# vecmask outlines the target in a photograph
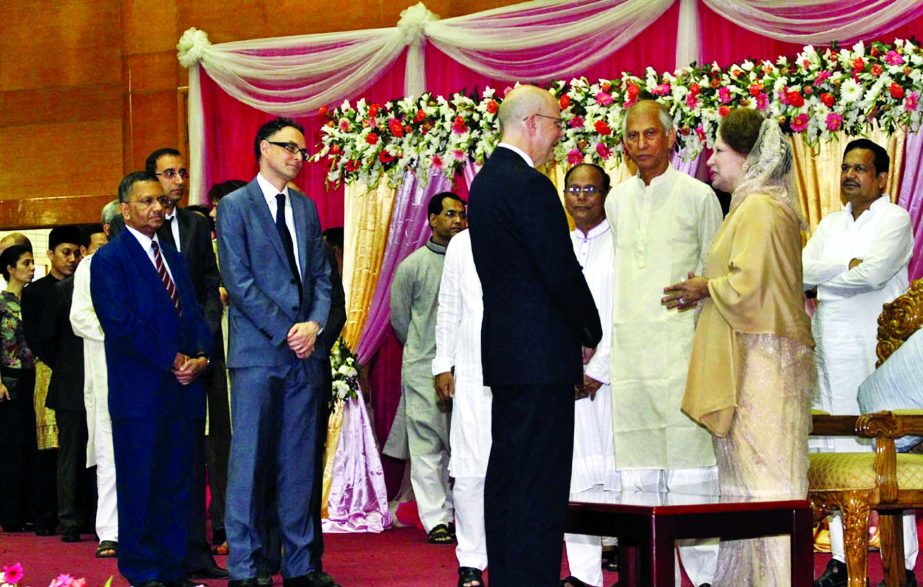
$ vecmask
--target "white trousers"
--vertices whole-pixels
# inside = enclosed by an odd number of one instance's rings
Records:
[[[411,467],[410,477],[420,519],[427,534],[438,524],[447,524],[453,521],[453,510],[452,493],[449,487],[447,469],[448,455],[442,452],[415,455],[411,446],[410,468]]]
[[[456,533],[457,539],[456,556],[460,567],[468,567],[484,570],[487,566],[487,556],[484,511],[484,477],[459,477],[454,480],[453,491],[452,495],[455,509]]]
[[[905,569],[914,570],[919,548],[916,523],[915,512],[909,509],[902,517]],[[828,517],[831,552],[833,558],[841,562],[845,562],[844,533],[842,517],[838,511]]]
[[[636,469],[619,471],[623,491],[652,491],[694,494],[719,495],[717,466],[687,469]],[[679,570],[679,559],[682,558],[682,565],[692,583],[697,586],[713,582],[715,576],[718,550],[718,539],[707,540],[677,540],[679,557],[675,558],[676,576],[675,583],[677,587],[682,586],[682,576]]]
[[[101,393],[96,393],[94,405],[95,429],[93,440],[96,458],[98,500],[95,527],[100,540],[118,541],[118,521],[116,480],[111,421],[109,413],[107,396],[108,390],[104,388]]]

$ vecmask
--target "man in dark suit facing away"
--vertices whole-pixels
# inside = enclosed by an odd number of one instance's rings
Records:
[[[95,254],[91,268],[91,296],[104,333],[117,481],[120,536],[118,554],[119,571],[136,587],[181,587],[186,576],[183,565],[189,528],[196,421],[204,418],[205,398],[197,379],[208,366],[213,338],[205,322],[182,257],[173,247],[162,246],[156,231],[163,225],[164,191],[156,177],[138,171],[125,176],[119,186],[120,210],[127,228]]]
[[[559,103],[551,93],[532,86],[520,86],[507,95],[499,110],[501,142],[475,178],[470,189],[469,218],[473,256],[483,290],[482,355],[484,383],[492,389],[492,445],[485,481],[485,513],[487,546],[491,587],[550,587],[558,585],[572,459],[575,389],[582,381],[582,347],[596,347],[602,332],[596,306],[572,248],[565,213],[552,182],[535,169],[553,158],[553,148],[562,135]]]

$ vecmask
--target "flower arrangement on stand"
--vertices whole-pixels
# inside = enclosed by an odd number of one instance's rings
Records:
[[[653,98],[668,107],[675,123],[681,156],[691,160],[713,143],[719,121],[735,107],[755,108],[777,119],[785,132],[801,136],[813,147],[839,133],[862,134],[875,125],[889,132],[899,127],[917,128],[921,123],[920,97],[923,92],[923,51],[914,40],[896,39],[893,44],[860,42],[849,48],[830,47],[822,50],[807,46],[793,58],[783,57],[757,62],[745,60],[725,68],[695,64],[662,74],[649,67],[641,77],[626,72],[616,79],[592,82],[584,78],[552,82],[547,88],[558,98],[566,128],[554,155],[558,163],[567,167],[584,161],[611,167],[621,161],[623,112],[640,98]],[[376,104],[344,102],[339,108],[320,110],[329,117],[313,160],[327,163],[327,183],[362,181],[375,186],[383,176],[392,187],[399,184],[407,170],[422,175],[424,182],[432,173],[443,172],[450,180],[469,159],[482,164],[499,140],[495,119],[504,95],[489,87],[479,94],[458,93],[445,97],[429,94]]]
[[[334,407],[339,404],[358,397],[357,391],[359,387],[358,372],[358,364],[355,356],[347,346],[341,336],[334,344],[331,350],[330,358],[332,378],[332,395],[330,399],[330,405]]]

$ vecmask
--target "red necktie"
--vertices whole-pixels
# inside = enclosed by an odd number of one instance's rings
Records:
[[[159,246],[156,241],[152,241],[151,245],[154,255],[155,267],[160,278],[168,293],[176,311],[179,315],[181,312],[181,304],[179,296],[174,283],[163,261]]]

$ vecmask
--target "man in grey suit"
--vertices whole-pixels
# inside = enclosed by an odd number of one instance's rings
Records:
[[[254,587],[268,546],[263,544],[263,533],[267,487],[273,487],[283,550],[282,571],[284,587],[334,586],[335,582],[311,559],[317,538],[313,519],[315,476],[323,474],[313,456],[319,440],[317,426],[326,426],[320,416],[324,393],[323,360],[314,345],[328,318],[331,302],[331,279],[316,207],[312,201],[287,185],[299,174],[307,154],[303,128],[292,120],[279,118],[265,123],[257,133],[254,150],[260,168],[257,177],[246,186],[223,198],[218,219],[219,253],[224,283],[230,297],[228,367],[230,371],[234,432],[232,438],[227,499],[226,528],[229,545],[230,587]]]

